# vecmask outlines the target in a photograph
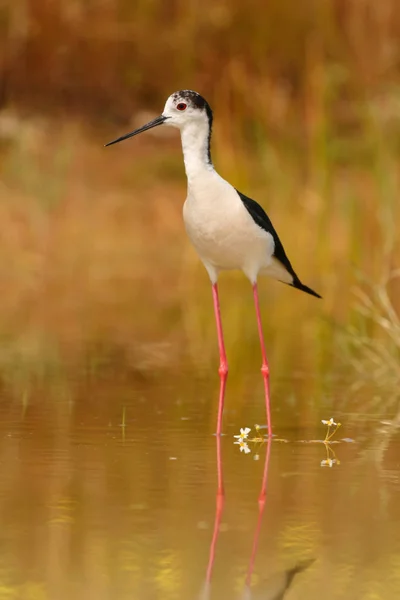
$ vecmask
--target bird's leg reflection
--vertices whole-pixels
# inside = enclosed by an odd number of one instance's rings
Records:
[[[216,504],[215,517],[212,538],[210,546],[209,557],[206,574],[206,579],[204,587],[200,596],[200,600],[208,600],[210,591],[210,587],[215,557],[216,546],[219,534],[221,520],[223,512],[225,499],[222,462],[221,445],[221,437],[216,435],[216,448],[217,470],[217,485]]]
[[[246,586],[250,588],[252,574],[257,550],[260,531],[266,503],[267,490],[269,467],[271,450],[272,438],[268,436],[262,483],[258,501],[259,510],[256,528],[253,540],[253,545],[246,578]]]
[[[210,547],[209,558],[206,575],[206,581],[208,584],[211,580],[215,555],[215,549],[219,534],[221,520],[224,507],[225,496],[224,489],[222,464],[221,445],[221,439],[219,435],[216,438],[217,466],[217,478],[218,484],[216,498],[216,507],[214,525],[212,538]]]
[[[221,435],[222,425],[222,420],[225,394],[226,382],[228,374],[228,365],[225,348],[220,310],[218,290],[217,283],[213,283],[212,287],[214,310],[216,322],[220,360],[219,372],[220,378],[220,387],[218,411],[217,424],[217,436]]]
[[[274,576],[265,581],[261,581],[255,588],[250,589],[251,581],[258,544],[259,536],[266,502],[269,467],[272,440],[269,436],[267,443],[266,454],[261,489],[258,501],[259,510],[256,528],[254,536],[252,550],[244,588],[241,600],[262,599],[267,600],[283,600],[296,575],[305,570],[314,563],[315,558],[312,558],[300,561],[291,568],[277,572]]]

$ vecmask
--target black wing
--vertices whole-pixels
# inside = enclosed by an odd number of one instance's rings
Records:
[[[273,257],[280,262],[293,278],[293,282],[289,285],[321,299],[321,296],[307,286],[301,283],[288,258],[281,242],[269,218],[263,208],[255,201],[249,198],[237,190],[236,190],[245,207],[257,225],[272,235],[274,242],[274,252]]]

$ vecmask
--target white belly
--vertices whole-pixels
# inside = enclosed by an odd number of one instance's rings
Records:
[[[274,249],[274,244],[272,236],[255,224],[234,188],[218,176],[212,184],[194,193],[189,189],[188,196],[183,208],[185,226],[189,237],[205,266],[214,270],[237,269],[243,270],[250,279],[255,279],[260,269],[267,269],[271,263],[271,259]]]

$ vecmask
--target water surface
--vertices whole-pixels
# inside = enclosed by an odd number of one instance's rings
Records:
[[[310,443],[324,437],[325,429],[319,420],[330,417],[331,400],[307,396],[297,378],[278,380],[273,386],[275,439],[245,455],[232,443],[239,428],[264,422],[264,410],[261,377],[257,374],[237,375],[228,386],[223,437],[218,441],[214,435],[218,381],[216,373],[204,373],[193,382],[191,373],[179,371],[151,379],[131,380],[116,361],[102,378],[78,373],[65,392],[65,383],[45,383],[18,399],[7,387],[3,389],[0,424],[0,505],[2,524],[0,536],[0,598],[43,599],[149,600],[281,598],[317,600],[398,599],[400,588],[400,489],[399,466],[400,440],[394,423],[380,423],[379,415],[363,418],[352,411],[351,401],[334,416],[343,423],[335,438],[355,440],[332,445],[330,451],[321,443]],[[246,395],[239,409],[234,401],[238,393]],[[290,569],[305,568],[291,579]],[[323,464],[329,458],[337,462]]]

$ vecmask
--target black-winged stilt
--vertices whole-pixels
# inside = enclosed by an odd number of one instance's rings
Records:
[[[211,160],[210,146],[213,118],[212,110],[206,100],[196,92],[189,90],[181,90],[171,95],[167,100],[162,114],[142,127],[109,142],[106,146],[117,143],[160,125],[176,127],[180,130],[188,188],[187,197],[183,207],[183,216],[188,235],[207,271],[211,280],[220,358],[219,372],[221,380],[217,426],[217,434],[221,433],[223,408],[228,366],[224,342],[217,283],[219,273],[223,270],[242,270],[252,284],[262,358],[261,370],[264,382],[268,432],[272,436],[269,387],[269,370],[263,334],[257,286],[258,274],[269,276],[316,297],[321,297],[315,291],[301,283],[288,258],[281,242],[268,216],[260,205],[237,190],[217,173]]]

